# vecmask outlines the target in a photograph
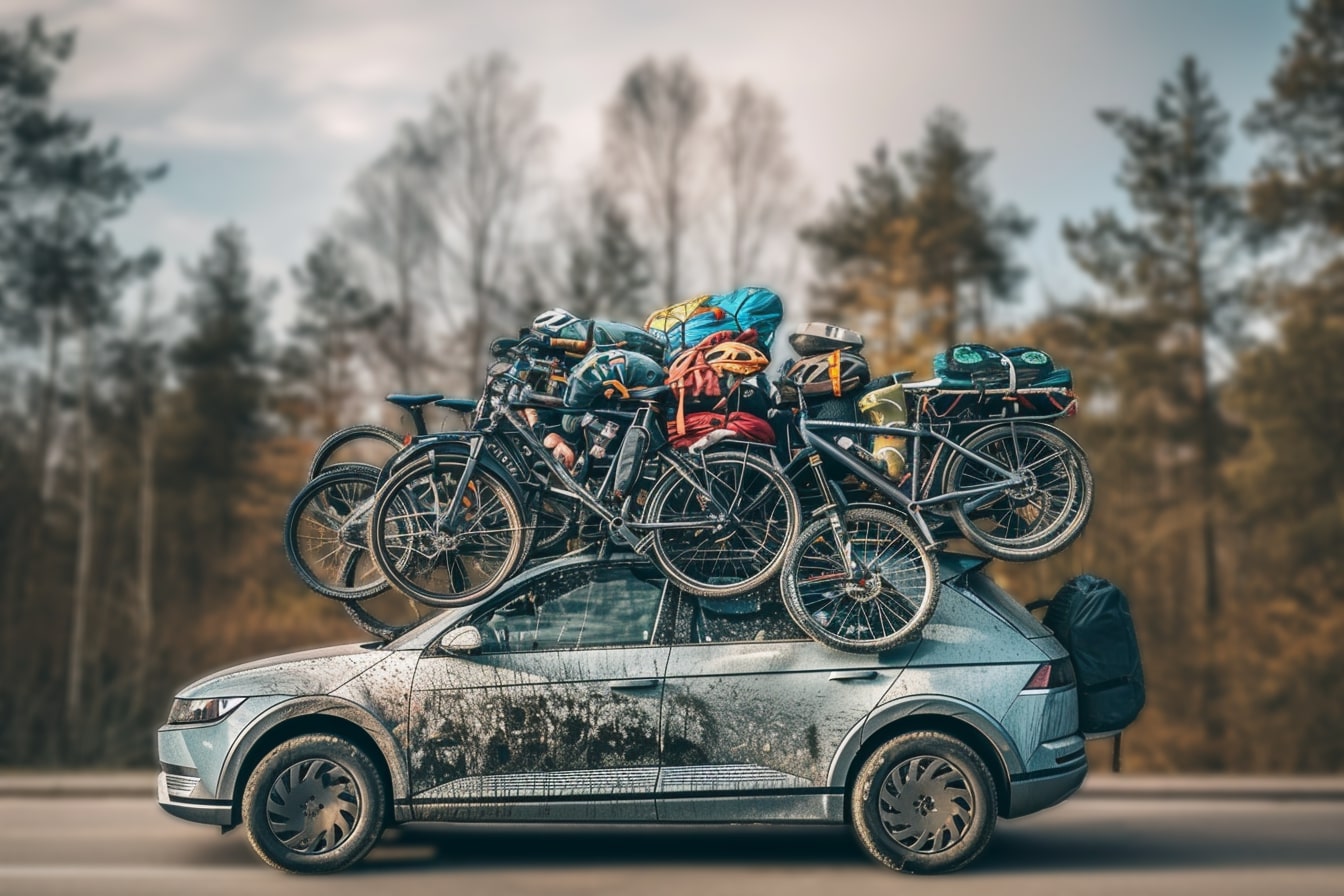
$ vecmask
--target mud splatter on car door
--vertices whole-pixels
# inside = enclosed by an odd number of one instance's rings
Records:
[[[840,653],[811,641],[792,624],[776,596],[767,591],[735,604],[680,598],[666,679],[662,728],[664,744],[658,806],[659,820],[785,820],[816,815],[818,801],[825,797],[827,769],[843,737],[878,701],[907,664],[912,649],[877,656]]]
[[[428,651],[417,668],[410,710],[410,767],[417,817],[445,819],[529,818],[654,819],[652,798],[657,778],[662,682],[668,647],[651,645],[663,584],[609,573],[595,577],[590,569],[538,583],[525,594],[472,620],[483,636],[480,652],[467,656]]]

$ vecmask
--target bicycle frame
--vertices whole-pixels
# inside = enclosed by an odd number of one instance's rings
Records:
[[[910,515],[927,547],[938,545],[921,513],[925,507],[957,501],[966,501],[971,509],[1011,488],[1021,486],[1025,480],[1021,475],[980,454],[968,450],[947,435],[931,429],[842,422],[809,420],[804,406],[796,422],[805,447],[786,465],[785,474],[793,480],[802,473],[804,465],[814,464],[813,456],[835,462],[878,491]],[[999,476],[1000,480],[971,488],[939,493],[926,498],[912,498],[900,489],[899,484],[876,471],[861,459],[826,436],[832,433],[838,436],[851,435],[901,436],[912,440],[909,476],[913,484],[912,494],[920,494],[924,478],[932,474],[932,470],[920,471],[921,440],[928,438]],[[817,469],[816,476],[828,500],[832,500],[822,474]]]

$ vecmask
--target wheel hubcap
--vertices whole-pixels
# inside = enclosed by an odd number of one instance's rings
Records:
[[[312,759],[294,763],[275,778],[267,798],[266,815],[269,828],[285,848],[298,853],[321,854],[334,850],[346,840],[360,819],[361,811],[358,788],[348,771],[335,762],[323,759]]]
[[[959,768],[941,757],[919,756],[905,761],[893,768],[882,782],[877,797],[877,810],[883,829],[900,846],[910,851],[925,854],[942,852],[954,846],[964,838],[975,816],[975,798],[969,782]]]

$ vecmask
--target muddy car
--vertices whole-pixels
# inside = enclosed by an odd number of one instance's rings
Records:
[[[1019,817],[1058,803],[1078,789],[1087,771],[1073,672],[1066,651],[1034,617],[993,582],[980,559],[944,553],[942,588],[936,614],[917,640],[884,654],[858,655],[831,650],[802,634],[773,593],[703,602],[672,587],[638,557],[563,559],[529,570],[482,604],[438,615],[393,641],[330,648],[261,660],[207,677],[181,691],[159,736],[158,803],[175,816],[228,829],[241,825],[261,858],[280,869],[301,872],[334,872],[365,857],[387,825],[420,822],[516,822],[831,823],[852,825],[861,846],[876,860],[899,871],[938,872],[961,868],[983,851],[999,817]]]

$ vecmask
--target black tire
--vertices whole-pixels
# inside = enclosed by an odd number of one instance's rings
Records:
[[[512,491],[500,478],[479,465],[467,485],[467,496],[458,515],[459,532],[444,531],[455,490],[468,458],[440,453],[419,460],[398,471],[379,489],[370,518],[369,540],[376,563],[393,586],[418,601],[434,607],[454,607],[469,604],[489,594],[515,570],[527,552],[531,536]]]
[[[698,486],[707,489],[728,512],[739,517],[739,523],[716,533],[709,523],[701,492],[669,465],[652,487],[641,523],[661,524],[706,520],[705,528],[655,529],[652,534],[654,558],[662,571],[677,585],[693,595],[711,598],[732,596],[753,590],[779,573],[786,552],[799,532],[801,515],[798,498],[789,480],[767,460],[741,451],[722,451],[702,455]]]
[[[252,847],[265,862],[283,871],[298,873],[327,873],[342,870],[363,858],[379,840],[388,816],[389,794],[379,767],[364,751],[340,737],[327,734],[307,734],[285,741],[263,757],[249,777],[243,795],[242,820]]]
[[[983,759],[968,745],[939,731],[917,731],[895,737],[877,749],[862,765],[852,785],[848,799],[852,826],[859,844],[872,858],[891,869],[911,873],[945,873],[962,868],[980,855],[993,833],[998,814],[996,786]]]
[[[841,519],[852,556],[865,575],[856,581],[847,562],[844,547],[838,543],[829,517],[818,520],[805,528],[786,557],[781,578],[783,603],[796,624],[814,639],[830,647],[847,652],[874,653],[891,649],[916,637],[935,612],[940,584],[937,562],[900,514],[869,505],[846,511]]]
[[[285,519],[283,541],[289,563],[307,586],[323,596],[344,601],[362,601],[388,589],[388,583],[368,551],[366,519],[374,501],[378,470],[366,464],[341,464],[330,468],[306,484],[291,502]]]
[[[403,436],[382,426],[371,424],[358,424],[340,430],[328,437],[316,451],[310,465],[308,479],[312,479],[332,464],[333,457],[337,452],[357,445],[357,460],[379,467],[403,447]]]
[[[552,557],[564,553],[576,527],[577,508],[573,500],[547,492],[534,501],[535,509],[533,514],[532,537],[527,553],[528,559],[538,559]]]
[[[1031,482],[1022,487],[1001,492],[976,505],[974,501],[949,503],[948,509],[959,530],[971,544],[993,557],[1010,561],[1033,561],[1058,553],[1082,533],[1092,510],[1094,492],[1092,472],[1081,447],[1052,426],[1030,422],[998,424],[976,431],[962,446],[1011,470],[1028,473]],[[948,462],[944,490],[952,492],[984,485],[999,479],[998,475],[959,453]]]
[[[439,608],[429,607],[390,587],[379,595],[364,600],[346,602],[344,606],[347,614],[357,626],[381,641],[391,641],[423,622],[441,612]]]

